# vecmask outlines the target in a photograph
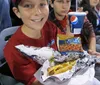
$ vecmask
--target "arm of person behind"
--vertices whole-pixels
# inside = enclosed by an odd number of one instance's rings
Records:
[[[88,51],[91,50],[94,52],[96,52],[96,38],[94,30],[92,25],[89,21],[88,24],[88,28],[90,33],[89,38],[89,47]]]
[[[96,50],[96,38],[94,37],[90,37],[89,42],[89,47],[88,51],[91,50],[95,52]]]
[[[85,29],[84,34],[87,38],[88,42],[88,47],[89,49],[87,50],[91,50],[95,52],[96,50],[96,39],[94,31],[93,26],[89,21],[87,18],[85,18],[84,23],[84,31]]]

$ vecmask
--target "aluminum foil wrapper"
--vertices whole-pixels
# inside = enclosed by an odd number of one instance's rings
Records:
[[[84,61],[82,60],[85,56],[85,59],[83,60],[87,60],[87,57],[91,58],[88,60],[91,60],[91,63],[93,59],[94,60],[99,61],[100,59],[95,59],[98,57],[94,56],[90,56],[87,52],[84,51],[84,53],[72,52],[70,52],[65,55],[59,54],[61,53],[57,51],[52,48],[48,47],[42,47],[42,48],[30,46],[20,45],[16,45],[18,46],[14,46],[22,53],[23,53],[23,55],[27,56],[25,57],[30,57],[31,58],[40,64],[43,65],[43,64],[46,60],[50,60],[60,63],[61,62],[68,61],[80,58],[81,59],[80,62],[81,60]]]
[[[42,47],[42,48],[30,46],[20,45],[16,45],[18,46],[15,46],[21,53],[27,57],[29,57],[33,59],[35,61],[42,65],[43,65],[43,63],[47,60],[51,60],[57,62],[61,62],[68,61],[76,59],[78,59],[82,54],[76,52],[72,52],[71,54],[71,52],[65,55],[63,55],[59,52],[53,49],[54,48],[46,47]]]
[[[85,54],[80,55],[78,59],[76,59],[76,63],[72,68],[72,69],[62,73],[54,75],[48,75],[47,69],[50,67],[50,61],[47,60],[47,62],[46,60],[41,69],[41,75],[42,79],[44,82],[49,79],[52,79],[59,83],[62,82],[67,81],[73,77],[73,76],[80,75],[80,72],[82,76],[82,72],[84,74],[90,67],[95,65],[96,61],[96,57],[92,56],[87,53],[88,54],[83,53]]]
[[[57,50],[56,52],[53,48],[47,47],[42,47],[42,48],[30,46],[21,45],[18,45],[14,47],[17,48],[22,54],[23,52],[23,55],[27,56],[25,57],[30,57],[31,58],[40,64],[43,65],[43,64],[46,60],[50,60],[52,57],[57,56],[61,56],[61,55]]]

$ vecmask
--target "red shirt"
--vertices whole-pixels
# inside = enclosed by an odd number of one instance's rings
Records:
[[[53,40],[54,38],[55,42],[51,47],[55,49],[57,49],[56,42],[56,29],[57,29],[55,25],[48,21],[49,22],[46,22],[42,30],[42,37],[39,39],[34,39],[30,38],[22,33],[21,28],[21,27],[17,30],[15,34],[10,38],[7,44],[4,49],[4,55],[7,62],[10,68],[12,73],[16,80],[23,82],[26,85],[31,85],[34,80],[35,80],[34,74],[40,67],[40,65],[36,62],[32,60],[32,59],[25,56],[15,48],[16,45],[23,44],[29,46],[33,46],[40,47],[47,46],[51,41],[52,40]]]

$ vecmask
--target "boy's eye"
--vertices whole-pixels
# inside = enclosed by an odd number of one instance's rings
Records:
[[[30,8],[34,7],[30,4],[27,4],[23,6],[26,8]]]
[[[47,5],[48,4],[42,3],[41,2],[40,6],[43,7]]]
[[[57,2],[63,2],[63,0],[57,0]]]
[[[71,1],[69,0],[65,1],[68,3]]]
[[[62,0],[57,0],[57,2],[64,3],[66,3]],[[67,3],[71,2],[69,1],[71,0],[66,0]]]

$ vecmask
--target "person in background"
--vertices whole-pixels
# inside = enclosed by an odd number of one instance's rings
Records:
[[[100,0],[99,1],[99,2],[97,6],[96,7],[97,11],[100,17]]]
[[[96,49],[99,53],[100,51],[100,45],[99,40],[100,42],[100,18],[98,13],[95,9],[98,4],[100,3],[99,0],[82,0],[81,4],[80,2],[80,7],[83,7],[83,11],[88,11],[87,17],[92,24],[96,35]]]
[[[95,8],[96,12],[97,12],[99,17],[100,17],[100,0],[99,1],[99,2]]]
[[[97,30],[96,42],[97,44],[97,51],[100,52],[100,0],[99,1],[99,2],[97,6],[96,5],[95,9],[99,18],[97,20],[97,27],[98,25]]]
[[[12,26],[12,24],[10,14],[10,0],[0,0],[0,32],[4,29]]]
[[[97,47],[98,49],[96,50],[100,52],[100,0],[99,1],[99,2],[97,6],[96,5],[95,10],[97,13],[98,18],[97,21],[97,33],[96,31],[97,34],[96,39]]]
[[[100,35],[98,35],[98,30],[97,32],[98,26],[97,27],[98,22],[97,22],[99,17],[96,15],[98,15],[95,9],[97,5],[100,1],[100,0],[82,0],[81,4],[80,2],[80,7],[83,7],[83,11],[88,11],[87,17],[92,24],[93,25],[96,36],[96,49],[100,54],[100,41],[99,43],[100,39]],[[97,77],[100,81],[100,74],[99,76],[100,72],[100,63],[97,63],[95,66],[95,73],[96,79]],[[99,27],[99,29],[100,29],[100,28]],[[92,51],[91,50],[91,52],[92,52]]]
[[[82,0],[81,4],[80,2],[80,7],[83,7],[83,11],[88,11],[87,17],[92,24],[94,29],[95,33],[97,33],[98,25],[97,26],[98,22],[98,18],[99,20],[98,14],[95,10],[95,7],[98,5],[99,1],[100,0]]]
[[[20,52],[15,48],[16,45],[20,45],[21,44],[29,46],[42,47],[47,46],[53,39],[54,43],[49,46],[53,48],[56,50],[57,50],[56,39],[56,35],[57,27],[51,22],[46,19],[48,19],[49,11],[48,4],[48,0],[13,0],[14,5],[13,10],[17,17],[21,19],[23,23],[23,24],[12,36],[9,40],[4,49],[4,55],[7,62],[14,77],[17,80],[24,83],[26,85],[42,85],[34,76],[35,72],[41,67],[37,62],[33,61],[33,59],[27,57]]]
[[[74,36],[70,31],[70,27],[68,23],[69,23],[68,19],[68,15],[67,15],[70,9],[71,4],[71,0],[50,0],[50,4],[53,9],[53,10],[50,11],[49,19],[53,22],[55,23],[58,28],[57,31],[58,29],[58,34],[63,34],[67,36],[67,37],[70,36],[70,37]],[[83,30],[81,35],[83,43],[84,44],[86,45],[88,42],[88,51],[90,54],[94,54],[97,53],[96,50],[96,45],[95,47],[96,42],[95,35],[92,24],[88,21],[90,20],[85,19],[84,21],[85,21],[83,26]],[[88,33],[85,33],[86,32]]]

